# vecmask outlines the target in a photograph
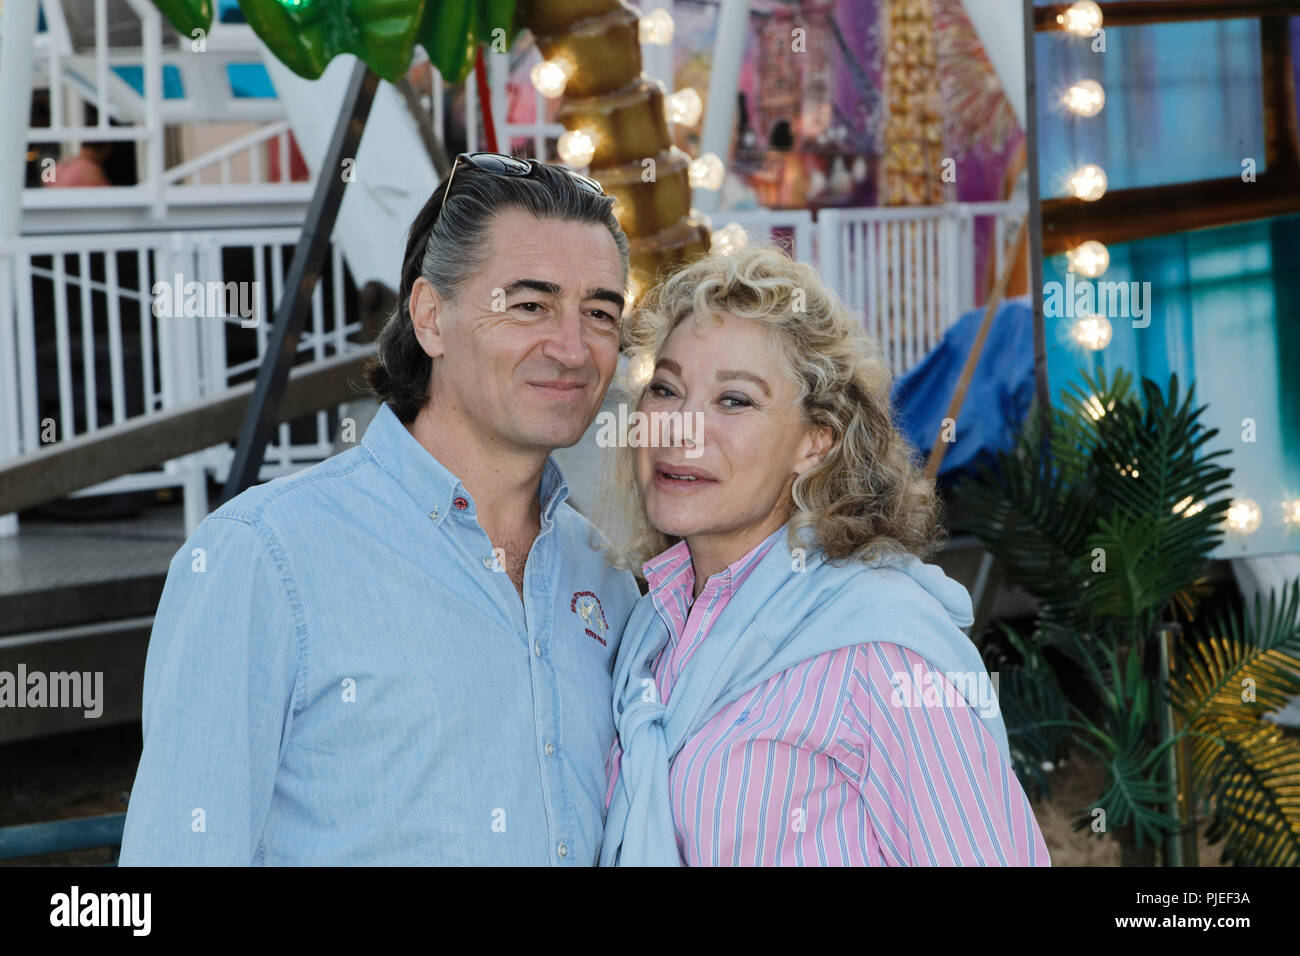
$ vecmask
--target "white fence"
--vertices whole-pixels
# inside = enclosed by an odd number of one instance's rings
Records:
[[[1026,210],[1022,202],[953,203],[944,206],[822,210],[818,216],[818,262],[826,280],[863,319],[867,327],[887,351],[895,375],[907,371],[936,346],[946,331],[964,312],[980,304],[975,272],[981,251],[993,257],[995,275],[1001,269],[1008,234],[1012,234]]]
[[[269,319],[283,294],[284,278],[299,231],[278,229],[126,234],[119,236],[37,236],[0,243],[0,460],[138,416],[200,400],[253,377],[266,349]],[[312,311],[299,346],[300,360],[322,359],[353,349],[360,322],[349,318],[352,294],[341,255],[335,246],[312,300]],[[221,445],[144,473],[124,476],[79,492],[83,495],[177,486],[184,489],[188,528],[202,519],[207,504],[205,472],[224,482],[233,452]],[[333,413],[319,412],[309,427],[281,425],[263,463],[263,481],[328,456],[332,450]],[[227,306],[231,300],[247,306],[248,315]]]
[[[936,346],[949,327],[965,312],[982,304],[976,271],[991,255],[995,274],[1001,269],[1008,241],[1026,211],[1024,202],[984,202],[925,207],[822,208],[815,217],[809,210],[751,210],[717,213],[712,217],[715,228],[735,222],[745,228],[752,243],[779,245],[799,260],[816,265],[829,286],[862,318],[867,330],[882,344],[895,376],[907,371]]]

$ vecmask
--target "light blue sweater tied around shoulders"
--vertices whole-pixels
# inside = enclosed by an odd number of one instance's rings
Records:
[[[987,673],[977,649],[961,629],[973,623],[971,599],[965,588],[937,567],[910,555],[886,558],[871,565],[858,560],[830,563],[815,546],[792,550],[785,532],[730,600],[676,684],[667,706],[660,702],[650,665],[670,636],[649,595],[641,598],[628,620],[614,669],[614,719],[623,750],[620,773],[609,806],[600,858],[601,866],[680,866],[669,798],[669,763],[688,738],[719,711],[775,674],[818,655],[862,643],[889,641],[921,655],[940,673],[966,678],[953,682],[984,721],[1005,760],[1009,758],[1007,734],[999,708],[972,698],[973,686],[987,681]]]

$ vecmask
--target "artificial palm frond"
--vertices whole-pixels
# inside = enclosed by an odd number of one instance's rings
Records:
[[[1139,633],[1147,633],[1159,613],[1178,595],[1186,593],[1188,577],[1203,568],[1205,560],[1199,540],[1190,542],[1188,547],[1170,544],[1169,519],[1139,515],[1118,515],[1098,520],[1098,531],[1089,536],[1086,546],[1091,553],[1105,555],[1105,572],[1092,574],[1084,585],[1083,596],[1090,613],[1096,616],[1135,620]]]
[[[1207,406],[1193,407],[1194,385],[1180,401],[1176,376],[1171,376],[1168,396],[1149,378],[1142,381],[1142,402],[1122,401],[1098,420],[1097,492],[1107,501],[1113,501],[1130,514],[1157,517],[1172,516],[1180,501],[1188,504],[1179,513],[1187,524],[1201,529],[1208,540],[1207,555],[1222,536],[1210,499],[1227,491],[1231,470],[1220,466],[1216,460],[1231,453],[1226,449],[1205,452],[1204,446],[1218,435],[1218,429],[1206,427],[1199,419]],[[1206,506],[1190,516],[1185,513],[1202,501]]]
[[[1220,613],[1212,622],[1196,618],[1209,558],[1222,540],[1231,472],[1218,461],[1229,452],[1206,450],[1218,431],[1205,425],[1191,387],[1183,395],[1174,376],[1165,391],[1147,378],[1134,390],[1131,375],[1083,377],[1048,414],[1053,422],[1050,440],[1043,434],[1043,415],[1031,415],[1014,450],[955,489],[967,526],[1005,566],[1009,577],[1041,602],[1032,640],[1016,642],[1024,664],[1008,668],[999,697],[1004,714],[1017,724],[1018,752],[1032,781],[1034,761],[1052,746],[1079,745],[1105,763],[1104,792],[1091,809],[1102,808],[1127,849],[1177,833],[1182,823],[1166,812],[1174,792],[1168,778],[1168,748],[1189,740],[1193,780],[1211,803],[1214,839],[1225,839],[1225,860],[1252,865],[1300,862],[1300,744],[1285,737],[1264,717],[1300,693],[1300,581],[1243,617]],[[1054,646],[1079,666],[1095,699],[1068,699],[1069,717],[1051,713],[1062,687],[1041,654]],[[1161,622],[1180,615],[1189,621],[1168,688],[1156,685],[1153,635]],[[1160,739],[1161,713],[1168,700],[1182,717],[1182,729]],[[1067,741],[1050,741],[1054,729],[1070,733]],[[1076,824],[1081,829],[1093,821],[1087,812]]]
[[[1166,751],[1175,741],[1170,740],[1153,747],[1130,738],[1118,740],[1085,723],[1077,728],[1085,732],[1075,741],[1102,760],[1106,767],[1105,790],[1099,799],[1079,814],[1074,823],[1074,829],[1080,830],[1091,826],[1096,809],[1104,810],[1107,830],[1132,826],[1138,848],[1145,842],[1157,843],[1166,835],[1179,829],[1180,821],[1163,810],[1173,799],[1173,788],[1162,780]]]
[[[1093,810],[1099,807],[1105,811],[1108,828],[1132,827],[1139,849],[1145,841],[1157,842],[1166,834],[1177,829],[1180,822],[1163,810],[1173,798],[1173,788],[1163,779],[1165,751],[1176,742],[1176,738],[1152,745],[1150,727],[1155,715],[1151,683],[1144,670],[1141,647],[1135,642],[1122,652],[1112,634],[1105,656],[1110,664],[1103,669],[1096,666],[1088,672],[1103,700],[1098,720],[1092,718],[1075,705],[1071,708],[1079,717],[1071,723],[1082,732],[1075,742],[1100,758],[1106,766],[1105,792],[1075,823],[1076,830],[1090,825]]]
[[[1244,616],[1228,612],[1220,613],[1192,634],[1195,639],[1182,643],[1177,662],[1179,675],[1171,684],[1172,704],[1190,727],[1203,717],[1253,725],[1264,715],[1287,706],[1288,700],[1300,694],[1300,582],[1292,582],[1280,595],[1271,591],[1266,606],[1259,594]]]
[[[995,469],[982,464],[977,476],[960,484],[956,492],[967,514],[965,525],[1006,568],[1008,575],[1028,590],[1053,615],[1062,620],[1076,620],[1081,582],[1087,573],[1084,543],[1095,521],[1090,496],[1082,489],[1071,487],[1053,471],[1049,463],[1034,454],[1032,440],[1022,440],[1014,453],[998,453]]]
[[[1201,576],[1185,586],[1173,595],[1173,602],[1170,609],[1171,615],[1176,623],[1180,615],[1188,626],[1196,621],[1196,613],[1198,608],[1203,600],[1214,593],[1214,589],[1208,582],[1208,578]]]
[[[1224,842],[1222,858],[1225,863],[1249,866],[1300,866],[1300,743],[1266,720],[1246,729],[1230,721],[1209,717],[1200,720],[1193,735],[1192,765],[1199,795],[1203,794],[1211,805],[1211,819],[1206,836],[1211,843]]]
[[[1001,652],[986,662],[991,673],[998,675],[998,698],[1007,733],[1014,771],[1032,799],[1051,796],[1044,764],[1058,760],[1068,731],[1061,724],[1069,716],[1069,703],[1050,665],[1044,657],[1037,640],[1021,638],[1012,628],[1000,623],[999,627],[1012,647],[1020,656],[1019,662],[1012,663]]]
[[[1089,481],[1094,465],[1094,456],[1102,441],[1099,425],[1109,411],[1134,400],[1132,374],[1120,369],[1108,380],[1104,370],[1099,370],[1095,377],[1084,376],[1085,387],[1073,383],[1061,396],[1062,407],[1053,409],[1053,426],[1050,446],[1053,463],[1064,479],[1073,483]]]

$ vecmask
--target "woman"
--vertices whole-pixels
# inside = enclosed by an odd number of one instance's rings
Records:
[[[616,739],[611,759],[603,865],[956,865],[1049,865],[1048,853],[1025,795],[1009,766],[1006,734],[980,656],[960,628],[973,622],[967,591],[925,560],[941,542],[937,498],[890,419],[890,375],[877,349],[812,268],[762,248],[699,259],[654,288],[628,328],[643,439],[621,448],[613,478],[623,502],[611,517],[617,560],[643,571],[649,588],[628,621],[615,666]]]

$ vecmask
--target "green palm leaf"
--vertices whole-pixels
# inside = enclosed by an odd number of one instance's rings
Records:
[[[1198,792],[1204,795],[1213,808],[1207,837],[1212,844],[1223,840],[1223,861],[1235,865],[1258,866],[1300,866],[1300,743],[1267,721],[1245,730],[1233,722],[1210,717],[1199,722],[1192,754],[1192,764]]]
[[[1225,611],[1193,631],[1195,639],[1181,645],[1178,662],[1179,675],[1174,681],[1171,690],[1173,704],[1190,727],[1205,717],[1254,725],[1265,714],[1285,707],[1289,700],[1300,693],[1300,582],[1293,582],[1279,595],[1271,592],[1266,607],[1258,594],[1252,608],[1244,616]]]
[[[1014,772],[1031,797],[1051,795],[1043,764],[1049,761],[1055,762],[1061,754],[1067,731],[1061,724],[1069,716],[1069,703],[1036,638],[1023,638],[1001,622],[999,628],[1021,659],[1013,664],[1000,651],[987,662],[990,672],[998,675],[998,700],[1008,737]]]

